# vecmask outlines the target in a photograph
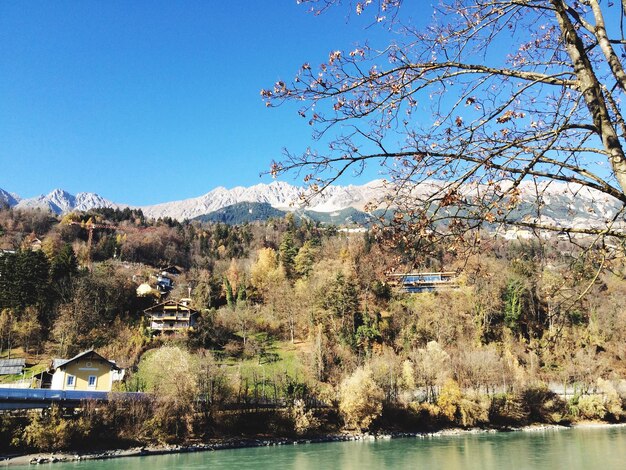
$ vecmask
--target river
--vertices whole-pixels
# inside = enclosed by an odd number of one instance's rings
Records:
[[[508,470],[537,469],[565,470],[586,469],[599,470],[626,469],[626,426],[553,429],[503,433],[486,433],[370,441],[341,442],[241,449],[144,457],[136,457],[84,462],[53,464],[52,470],[80,469],[91,470],[105,470],[224,469],[287,469],[310,470],[339,469],[351,470],[380,469],[504,469]]]

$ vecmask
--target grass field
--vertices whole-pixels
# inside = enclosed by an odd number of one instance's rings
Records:
[[[228,378],[234,393],[239,399],[278,399],[299,394],[303,389],[303,384],[312,384],[301,357],[305,348],[303,343],[296,344],[260,337],[253,339],[264,346],[254,355],[229,355],[222,351],[212,351],[216,363]],[[146,365],[152,355],[156,353],[157,349],[153,349],[148,351],[142,356],[135,379],[131,378],[128,383],[135,383],[139,389],[144,389],[149,392],[152,387],[152,379]],[[194,360],[203,361],[199,358]]]
[[[15,348],[10,350],[12,351],[4,350],[0,355],[0,359],[15,358],[25,358],[26,362],[26,366],[23,374],[9,375],[4,375],[0,376],[0,384],[7,384],[16,382],[25,379],[29,379],[33,376],[47,369],[50,361],[48,360],[47,356],[28,354],[25,353],[22,348]]]

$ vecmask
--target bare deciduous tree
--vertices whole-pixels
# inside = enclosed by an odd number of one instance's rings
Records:
[[[329,145],[325,152],[308,149],[302,154],[286,153],[283,161],[273,163],[271,173],[298,171],[317,193],[346,173],[361,173],[366,165],[379,164],[388,181],[386,202],[395,212],[395,234],[417,233],[432,240],[438,232],[460,235],[487,222],[513,224],[534,228],[626,237],[623,228],[623,206],[626,201],[626,124],[622,112],[626,80],[624,67],[626,42],[621,20],[626,16],[626,2],[547,0],[441,0],[428,27],[415,26],[424,15],[424,4],[397,0],[368,0],[355,3],[356,15],[373,14],[374,27],[388,27],[395,40],[381,51],[363,44],[350,51],[331,51],[327,62],[316,68],[306,62],[292,81],[281,81],[261,93],[269,107],[288,101],[302,104],[299,113],[314,128],[314,137]],[[610,217],[600,213],[596,223],[585,226],[563,223],[543,215],[543,194],[558,182],[562,182],[562,190],[594,200],[603,200],[611,205]],[[343,4],[340,0],[304,0],[317,13]]]

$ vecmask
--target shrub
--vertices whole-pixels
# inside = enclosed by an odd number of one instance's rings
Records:
[[[452,422],[456,421],[462,398],[462,393],[457,382],[452,379],[447,379],[442,388],[438,397],[437,402],[438,408],[439,406],[441,416]]]
[[[54,405],[45,413],[34,415],[30,423],[24,430],[22,438],[26,445],[42,451],[55,451],[69,448],[76,431],[74,422],[63,417],[61,409]]]
[[[297,435],[306,435],[314,432],[320,428],[321,424],[320,420],[314,415],[314,410],[310,409],[307,410],[305,402],[300,399],[296,399],[290,409],[290,415],[294,422],[294,429]]]
[[[441,411],[439,407],[435,404],[430,403],[426,402],[420,403],[413,402],[408,405],[409,409],[416,413],[421,423],[434,424],[438,422],[440,418]]]
[[[622,399],[619,395],[615,387],[611,381],[600,378],[597,381],[599,390],[604,394],[604,405],[607,412],[605,418],[615,421],[620,421],[625,415]]]
[[[493,397],[491,403],[489,411],[489,422],[496,425],[503,425],[507,426],[524,424],[528,421],[529,413],[525,407],[522,399],[519,395],[505,394],[501,394]]]
[[[607,412],[605,407],[603,398],[598,395],[584,395],[579,398],[576,406],[580,417],[592,420],[598,419],[600,420],[604,418]]]
[[[489,405],[486,399],[479,396],[465,397],[456,381],[448,379],[443,386],[439,395],[437,402],[440,415],[448,421],[466,427],[471,427],[488,422],[489,414]]]
[[[459,405],[460,424],[465,427],[471,427],[488,423],[489,421],[489,402],[483,397],[478,396],[463,398],[462,399]]]
[[[557,424],[567,421],[568,412],[567,405],[558,395],[551,391],[545,386],[533,387],[524,390],[521,397],[525,407],[528,412],[529,419],[533,422],[552,423]]]
[[[353,429],[367,430],[375,419],[381,415],[382,409],[382,402],[384,398],[384,394],[382,390],[373,379],[371,369],[360,367],[351,375],[342,382],[340,390],[340,399],[339,408],[347,428]]]
[[[112,394],[109,401],[105,404],[101,405],[99,409],[102,414],[102,419],[106,424],[107,428],[111,430],[106,436],[110,439],[112,438],[128,444],[134,443],[136,444],[149,442],[151,439],[150,431],[148,424],[154,413],[154,399],[146,399],[138,400],[119,394]]]
[[[19,438],[23,433],[25,423],[23,418],[9,415],[10,414],[0,413],[0,454],[5,452],[19,444]]]

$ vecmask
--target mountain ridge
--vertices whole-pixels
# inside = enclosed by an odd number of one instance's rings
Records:
[[[258,203],[266,203],[279,210],[292,211],[303,208],[320,212],[332,212],[351,207],[361,209],[382,190],[383,180],[376,180],[363,185],[332,186],[322,195],[315,195],[305,202],[308,190],[282,181],[275,181],[268,184],[262,183],[251,186],[237,186],[230,189],[220,186],[198,197],[150,205],[138,206],[113,202],[95,193],[83,192],[73,195],[62,189],[55,189],[46,194],[30,198],[18,199],[5,190],[0,189],[0,203],[19,209],[32,209],[37,208],[50,211],[58,215],[76,210],[88,210],[101,207],[141,209],[147,217],[157,218],[162,217],[170,217],[178,220],[191,219],[214,212],[229,206],[243,202]]]
[[[19,197],[16,197],[16,195],[8,192],[0,188],[0,206],[7,206],[12,207],[18,204],[19,200]]]
[[[373,201],[381,201],[389,191],[384,180],[375,180],[364,185],[330,186],[322,194],[309,195],[306,189],[281,181],[276,181],[248,186],[237,186],[230,189],[220,186],[198,197],[182,200],[144,206],[135,206],[113,202],[95,193],[79,192],[75,196],[62,189],[56,189],[45,195],[23,199],[0,188],[0,205],[24,209],[40,208],[58,215],[77,210],[82,211],[103,207],[117,209],[129,208],[142,210],[147,217],[156,218],[215,220],[226,218],[234,223],[288,212],[299,212],[304,216],[324,223],[349,224],[366,224],[371,216],[366,215],[365,206]],[[621,203],[615,199],[585,187],[571,183],[553,182],[530,182],[521,183],[518,188],[522,196],[520,206],[516,210],[516,217],[522,220],[532,219],[537,207],[541,207],[541,223],[555,223],[567,226],[601,226],[619,210]],[[429,181],[410,189],[409,195],[417,200],[445,183],[436,181]],[[466,197],[474,197],[480,189],[468,187],[462,191]],[[245,210],[258,212],[246,215]],[[246,208],[245,203],[253,205]]]

